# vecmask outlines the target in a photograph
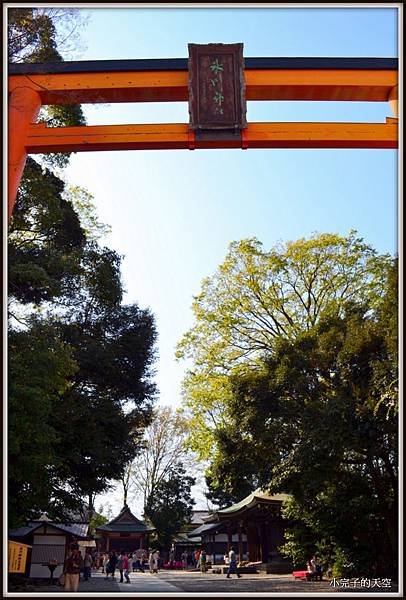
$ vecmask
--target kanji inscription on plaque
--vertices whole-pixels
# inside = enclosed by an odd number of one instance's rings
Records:
[[[223,129],[240,130],[246,127],[246,110],[243,47],[242,43],[236,44],[189,44],[189,100],[190,128],[197,130],[206,130]]]

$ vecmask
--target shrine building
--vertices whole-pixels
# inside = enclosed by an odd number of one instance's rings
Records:
[[[24,576],[36,579],[50,578],[50,571],[49,567],[50,561],[55,561],[57,565],[53,573],[56,578],[63,572],[63,565],[69,551],[69,547],[72,542],[78,543],[83,555],[86,548],[93,548],[94,542],[89,533],[89,521],[82,521],[74,520],[63,523],[53,521],[44,514],[36,520],[30,522],[25,526],[9,532],[9,540],[25,544],[29,547]]]
[[[229,507],[217,510],[203,519],[204,523],[196,529],[190,532],[189,536],[200,536],[202,546],[208,554],[212,555],[215,565],[222,562],[222,555],[228,552],[233,545],[241,560],[254,564],[259,569],[268,572],[290,572],[291,566],[289,562],[281,556],[278,549],[284,542],[284,533],[286,526],[286,521],[282,518],[281,509],[283,502],[290,497],[286,494],[274,494],[257,490],[241,501]]]
[[[128,506],[124,505],[119,515],[109,522],[96,528],[96,535],[98,539],[98,550],[102,552],[114,550],[118,551],[122,550],[132,552],[138,549],[148,549],[149,535],[155,529],[148,525],[143,521],[134,516]]]

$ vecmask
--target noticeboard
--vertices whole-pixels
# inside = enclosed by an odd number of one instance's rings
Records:
[[[240,130],[246,128],[246,109],[243,46],[242,42],[235,44],[189,44],[189,102],[190,128],[196,130]]]
[[[25,573],[26,567],[27,556],[28,548],[32,546],[11,541],[8,541],[8,573]]]

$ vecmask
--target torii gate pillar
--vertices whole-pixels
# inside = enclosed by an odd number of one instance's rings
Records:
[[[8,216],[10,218],[21,178],[23,173],[27,157],[26,147],[30,125],[36,121],[41,105],[41,100],[39,94],[34,90],[28,87],[19,87],[12,91],[9,101],[8,138]]]
[[[394,118],[398,118],[398,86],[394,86],[396,87],[393,87],[389,95],[388,99],[390,107],[392,111],[393,115]]]
[[[398,80],[396,59],[318,58],[243,58],[243,44],[189,44],[190,59],[164,59],[113,61],[91,61],[49,64],[9,65],[9,127],[8,208],[10,216],[28,154],[56,152],[83,152],[109,150],[130,150],[238,148],[398,148]],[[41,105],[111,102],[176,102],[189,100],[190,123],[61,127],[50,127],[36,122]],[[389,102],[394,118],[387,118],[385,123],[296,123],[246,123],[246,101],[364,101]]]

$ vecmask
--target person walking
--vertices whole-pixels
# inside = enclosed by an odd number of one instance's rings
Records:
[[[115,550],[113,550],[109,557],[108,562],[106,566],[106,578],[104,579],[108,579],[108,575],[111,574],[112,576],[112,580],[115,580],[115,572],[117,564],[118,558]]]
[[[160,554],[159,550],[155,550],[154,555],[155,567],[155,571],[157,574],[160,567],[160,560],[161,562]]]
[[[123,552],[121,551],[118,557],[116,567],[118,570],[120,574],[120,583],[123,583],[124,579],[123,578]]]
[[[78,592],[80,573],[83,567],[83,559],[81,554],[79,550],[79,545],[76,543],[72,543],[70,546],[70,551],[64,563],[64,567],[63,571],[65,575],[65,584],[64,588],[66,592]]]
[[[123,567],[124,575],[126,580],[125,583],[130,583],[129,571],[130,569],[130,560],[127,552],[124,552],[122,560],[123,560]]]
[[[195,565],[193,565],[197,568],[199,567],[200,551],[201,553],[200,549],[197,549],[194,554]]]
[[[175,548],[173,543],[169,551],[169,568],[172,569],[173,569],[175,558]]]
[[[110,573],[111,575],[110,561],[111,555],[110,553],[107,557],[107,559],[105,562],[105,573],[106,577],[104,578],[107,580]]]
[[[206,552],[203,548],[200,553],[199,562],[201,570],[202,573],[206,573],[206,569],[207,557]]]
[[[237,556],[233,547],[230,548],[228,559],[229,557],[229,565],[227,573],[227,578],[229,578],[232,573],[236,574],[239,579],[241,576],[237,567]]]
[[[140,572],[145,573],[143,566],[143,554],[141,550],[139,550],[133,554],[132,562],[132,566],[133,572],[138,571],[142,571]]]
[[[155,572],[155,553],[150,548],[149,559],[149,569],[151,574]]]
[[[93,560],[91,554],[89,550],[86,550],[84,560],[83,558],[84,567],[83,565],[84,573],[84,581],[88,581],[88,580],[91,576],[91,569],[93,564]]]
[[[100,560],[100,564],[102,569],[102,574],[106,573],[105,572],[105,568],[107,563],[108,558],[108,554],[107,553],[103,553]]]

